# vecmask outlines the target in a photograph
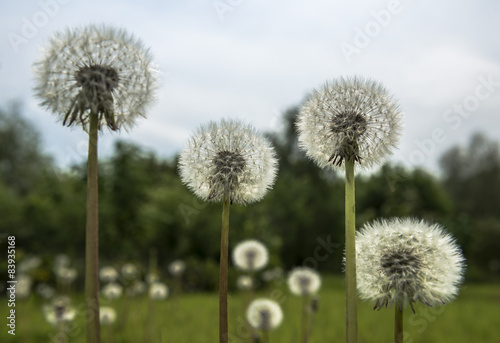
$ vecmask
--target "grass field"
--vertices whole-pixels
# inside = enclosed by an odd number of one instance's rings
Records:
[[[118,318],[114,326],[102,327],[102,341],[112,343],[137,342],[192,343],[211,343],[218,342],[218,294],[188,294],[158,302],[153,302],[146,298],[126,298],[113,301],[108,304],[117,310]],[[440,308],[428,308],[422,305],[415,306],[417,312],[414,316],[409,308],[405,309],[404,329],[406,333],[405,343],[421,343],[500,342],[500,285],[474,285],[470,284],[465,286],[455,302]],[[345,342],[343,279],[335,277],[325,278],[320,294],[319,310],[315,318],[310,343]],[[18,300],[16,306],[16,337],[10,336],[4,323],[0,335],[0,342],[58,342],[54,337],[57,331],[45,322],[41,309],[42,304],[39,299],[33,297],[24,301]],[[281,285],[259,292],[258,296],[270,297],[281,303],[284,314],[284,320],[281,326],[270,334],[270,342],[299,343],[300,329],[301,300],[289,294],[285,287]],[[359,302],[358,309],[359,342],[388,343],[392,342],[394,309],[386,309],[373,312],[369,303]],[[230,342],[245,342],[246,329],[243,323],[242,311],[244,306],[245,297],[238,293],[233,293],[229,301],[230,329]],[[77,318],[72,326],[68,330],[68,343],[85,343],[83,298],[76,296],[72,301],[78,312]],[[3,319],[7,316],[7,306],[2,306],[4,312]]]

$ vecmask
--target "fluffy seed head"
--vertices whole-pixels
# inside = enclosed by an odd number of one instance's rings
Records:
[[[258,330],[268,331],[274,329],[280,325],[283,318],[283,314],[281,308],[277,302],[267,299],[261,298],[255,300],[251,302],[247,310],[246,315],[248,323],[255,329]]]
[[[82,125],[84,129],[88,129],[89,117],[91,112],[99,117],[99,128],[106,126],[111,130],[116,131],[123,127],[130,128],[139,116],[145,117],[147,106],[152,103],[157,87],[156,72],[147,49],[143,47],[142,43],[124,31],[105,26],[91,25],[56,33],[47,44],[41,58],[34,65],[36,75],[35,95],[42,100],[41,105],[57,115],[65,126]]]
[[[183,273],[185,269],[185,265],[184,261],[180,260],[175,260],[169,264],[168,269],[170,273],[174,276],[177,276],[182,274]]]
[[[181,180],[199,197],[205,200],[218,201],[223,201],[225,196],[229,196],[231,202],[242,203],[251,203],[262,199],[274,182],[277,169],[277,162],[274,150],[268,141],[256,132],[254,128],[239,121],[231,120],[222,120],[218,122],[211,122],[200,127],[189,140],[188,145],[181,153],[179,163]]]
[[[345,160],[352,159],[360,164],[361,168],[370,168],[382,162],[392,151],[399,140],[401,128],[401,114],[399,106],[382,85],[375,81],[354,77],[352,78],[342,78],[325,83],[320,89],[314,90],[312,94],[301,108],[297,123],[299,145],[318,166],[334,168],[342,166]]]
[[[290,273],[288,277],[287,283],[290,290],[294,295],[301,296],[306,296],[314,294],[320,289],[321,285],[321,278],[319,274],[314,270],[310,268],[306,267],[295,267]]]
[[[259,270],[263,268],[268,264],[269,258],[269,254],[267,248],[260,242],[256,240],[246,240],[236,245],[233,251],[233,262],[237,268],[246,271],[255,271]]]
[[[58,277],[63,283],[68,284],[72,283],[76,278],[78,274],[75,268],[60,267],[56,272],[56,273]]]
[[[412,304],[419,301],[429,306],[446,303],[452,300],[458,293],[465,268],[463,256],[453,237],[444,231],[441,226],[411,219],[394,218],[389,220],[382,220],[367,224],[357,233],[357,284],[359,292],[361,298],[374,301],[376,310],[394,304],[401,308],[408,302],[413,309]]]
[[[116,312],[113,308],[104,306],[100,308],[99,314],[100,318],[100,323],[104,325],[109,325],[113,324],[116,320]]]
[[[43,310],[45,318],[49,324],[56,326],[60,323],[73,321],[76,315],[76,311],[70,305],[70,301],[68,297],[58,297],[53,300],[51,304],[44,307]]]
[[[247,275],[242,275],[240,276],[239,276],[236,282],[237,282],[237,285],[238,289],[243,290],[248,290],[253,288],[253,278]]]
[[[105,266],[100,269],[99,274],[100,280],[103,282],[112,282],[116,280],[119,276],[119,275],[115,268],[109,266]]]
[[[149,291],[149,295],[151,299],[156,300],[163,300],[167,297],[169,292],[168,288],[165,284],[158,282],[156,283],[151,284]]]
[[[112,282],[104,286],[101,291],[102,296],[109,300],[120,298],[122,295],[123,291],[123,287],[116,283]]]

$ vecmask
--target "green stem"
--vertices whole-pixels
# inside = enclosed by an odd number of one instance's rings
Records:
[[[98,294],[99,290],[98,279],[98,156],[97,152],[98,134],[98,116],[92,112],[90,116],[88,161],[87,164],[87,202],[86,225],[86,257],[85,280],[85,290],[87,318],[86,324],[87,332],[87,343],[100,343],[100,337],[99,307]]]
[[[230,201],[229,196],[226,195],[224,199],[222,217],[221,243],[220,256],[220,265],[219,288],[219,343],[228,343],[228,314],[227,305],[228,283],[228,249],[229,227],[229,223]]]
[[[349,343],[353,343],[357,342],[357,312],[356,303],[357,299],[356,278],[356,257],[355,236],[356,232],[355,225],[355,189],[354,166],[354,158],[345,159],[345,222],[346,254],[346,340]]]
[[[262,333],[262,343],[269,343],[269,331],[267,330],[263,330]]]
[[[399,304],[396,304],[395,309],[395,320],[394,337],[395,343],[403,343],[403,311],[402,306],[399,306]]]
[[[301,298],[303,298],[302,313],[302,339],[302,343],[307,343],[308,341],[309,328],[308,327],[309,318],[308,313],[309,300],[309,296],[305,295]]]

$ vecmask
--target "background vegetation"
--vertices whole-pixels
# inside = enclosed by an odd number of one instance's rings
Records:
[[[117,266],[126,262],[136,262],[146,270],[151,251],[156,250],[161,271],[165,276],[167,263],[178,258],[185,260],[188,266],[183,280],[188,290],[213,290],[217,287],[220,228],[220,204],[207,204],[196,199],[179,180],[175,158],[162,159],[141,147],[127,142],[116,142],[112,156],[100,162],[100,247],[101,265],[109,264]],[[382,217],[413,216],[441,223],[455,235],[467,259],[467,281],[492,281],[500,279],[500,154],[498,143],[476,133],[465,147],[456,146],[447,151],[440,160],[441,176],[437,177],[422,169],[408,169],[398,165],[385,165],[373,174],[361,176],[357,182],[357,225]],[[21,115],[19,106],[0,109],[0,238],[4,241],[7,234],[16,234],[18,260],[35,255],[42,257],[43,264],[32,274],[35,283],[53,281],[54,276],[50,268],[54,254],[67,253],[75,265],[83,269],[84,249],[86,165],[82,163],[65,170],[58,169],[52,158],[42,152],[39,136],[32,124]],[[231,215],[230,247],[245,238],[256,238],[264,242],[271,250],[271,266],[291,267],[306,264],[327,273],[340,274],[344,237],[343,198],[344,194],[342,177],[320,170],[298,150],[293,122],[298,110],[293,108],[284,114],[284,128],[282,132],[269,134],[278,152],[280,163],[279,177],[274,188],[262,202],[244,208],[233,204]],[[321,259],[314,255],[322,246]]]

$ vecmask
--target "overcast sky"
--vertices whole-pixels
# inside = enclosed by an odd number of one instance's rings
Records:
[[[399,101],[404,112],[405,129],[399,149],[391,159],[409,166],[421,165],[435,170],[440,154],[453,144],[466,143],[472,132],[481,131],[498,140],[500,124],[500,2],[493,0],[423,0],[379,1],[283,0],[275,1],[253,0],[97,1],[67,0],[15,1],[0,0],[0,107],[4,108],[12,100],[23,102],[23,114],[41,131],[45,151],[56,157],[58,165],[62,167],[85,160],[87,135],[79,129],[69,129],[56,122],[56,117],[40,108],[32,90],[33,80],[32,63],[39,58],[39,49],[56,30],[92,23],[104,23],[126,29],[149,46],[161,73],[161,86],[158,99],[146,119],[142,119],[130,133],[111,134],[107,130],[101,137],[100,156],[111,155],[114,139],[129,139],[167,158],[183,147],[191,132],[204,122],[224,117],[241,118],[264,131],[279,130],[279,117],[286,109],[299,104],[307,93],[327,80],[341,76],[360,75],[382,82]]]

